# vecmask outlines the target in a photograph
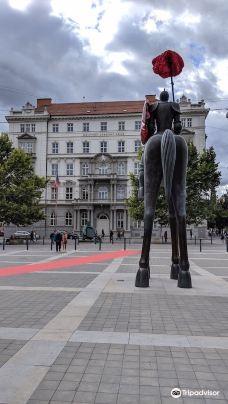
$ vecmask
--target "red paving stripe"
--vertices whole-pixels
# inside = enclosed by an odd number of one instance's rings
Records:
[[[17,275],[39,271],[52,270],[65,267],[69,267],[81,265],[86,264],[93,262],[100,262],[112,259],[128,256],[139,254],[140,250],[120,250],[106,253],[98,254],[91,256],[70,258],[55,262],[40,263],[24,265],[16,266],[1,268],[0,271],[0,277],[4,277],[8,276]]]

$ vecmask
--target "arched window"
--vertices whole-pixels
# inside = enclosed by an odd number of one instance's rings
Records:
[[[117,187],[117,198],[118,200],[122,200],[125,199],[125,187],[120,185],[120,186]]]
[[[56,224],[56,217],[55,212],[52,212],[50,216],[50,224],[51,226],[55,226]]]
[[[83,211],[82,213],[81,211],[81,225],[82,227],[86,225],[88,222],[88,213],[87,211]]]
[[[87,176],[89,173],[89,164],[87,163],[83,163],[82,166],[82,174],[83,176]]]
[[[119,162],[117,167],[117,171],[118,175],[125,175],[126,173],[126,166],[125,162]]]
[[[108,166],[106,164],[102,164],[99,168],[99,174],[102,175],[106,175],[108,172]]]
[[[67,213],[66,211],[65,218],[65,225],[68,226],[72,226],[72,213],[68,211]]]
[[[98,192],[98,199],[104,200],[108,199],[108,188],[104,186],[103,187],[99,187]]]

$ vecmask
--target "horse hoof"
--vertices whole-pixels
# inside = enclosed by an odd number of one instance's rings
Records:
[[[149,272],[148,268],[139,268],[137,273],[135,283],[135,287],[137,287],[144,288],[149,287]]]
[[[178,275],[180,270],[180,268],[179,264],[172,264],[171,267],[170,275],[170,279],[172,279],[177,280],[178,279]]]
[[[179,271],[178,280],[178,285],[176,285],[180,288],[192,288],[191,275],[189,271],[187,270],[181,270]]]

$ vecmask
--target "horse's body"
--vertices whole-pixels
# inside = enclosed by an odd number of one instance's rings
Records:
[[[154,216],[157,198],[162,179],[163,179],[168,203],[172,243],[172,252],[171,279],[178,279],[178,286],[184,288],[192,288],[189,267],[186,233],[186,213],[185,209],[186,199],[186,175],[188,152],[185,140],[180,136],[175,134],[167,128],[164,132],[158,133],[149,138],[146,144],[144,152],[144,233],[141,257],[139,263],[139,269],[137,273],[135,285],[138,287],[148,287],[150,274],[149,258],[151,238]]]

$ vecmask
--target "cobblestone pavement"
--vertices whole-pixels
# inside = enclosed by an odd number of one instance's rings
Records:
[[[219,404],[228,403],[228,256],[223,243],[203,244],[202,253],[194,242],[189,248],[193,288],[188,290],[177,288],[177,282],[169,279],[170,263],[170,245],[151,245],[151,272],[150,289],[140,289],[133,287],[137,268],[140,245],[127,245],[128,249],[134,250],[131,255],[99,262],[91,262],[68,267],[66,258],[100,256],[107,251],[117,251],[123,249],[123,242],[112,245],[103,243],[100,252],[99,245],[82,243],[74,250],[74,243],[69,243],[67,253],[57,253],[47,245],[29,245],[29,251],[23,246],[8,246],[0,252],[0,290],[0,404],[7,404],[127,404],[212,403]],[[7,276],[7,267],[63,261],[59,267],[12,276]],[[177,399],[170,395],[173,388],[179,389],[181,396]]]

